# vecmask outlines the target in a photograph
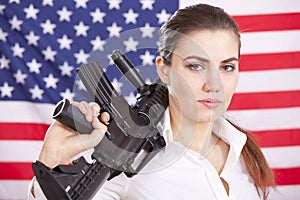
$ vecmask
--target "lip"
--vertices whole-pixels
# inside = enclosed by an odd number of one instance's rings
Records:
[[[222,102],[222,101],[218,99],[208,98],[207,99],[203,99],[196,101],[202,104],[206,107],[210,109],[212,109],[218,107]]]

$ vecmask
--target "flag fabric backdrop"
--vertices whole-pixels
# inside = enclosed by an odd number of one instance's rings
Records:
[[[44,135],[52,120],[51,115],[55,104],[64,97],[73,100],[86,99],[82,84],[76,77],[76,68],[85,63],[97,60],[103,66],[116,89],[126,96],[131,103],[134,95],[130,87],[111,63],[109,56],[114,49],[122,49],[142,73],[142,77],[152,82],[156,76],[154,63],[157,47],[157,27],[161,26],[179,7],[201,2],[223,7],[239,23],[242,34],[242,45],[240,67],[240,80],[237,92],[226,115],[242,126],[254,132],[263,151],[275,174],[279,193],[273,193],[271,199],[297,200],[300,195],[300,51],[300,3],[296,0],[264,0],[230,1],[213,0],[209,1],[183,0],[135,0],[131,1],[113,0],[39,0],[0,0],[0,199],[25,199],[29,182],[33,175],[31,168],[32,161],[36,159],[41,148]]]

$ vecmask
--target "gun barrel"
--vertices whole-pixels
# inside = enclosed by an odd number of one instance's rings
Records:
[[[115,51],[114,51],[111,57],[112,58],[114,62],[120,70],[133,85],[136,89],[138,89],[145,85],[145,83],[144,81],[138,72],[137,72],[135,67],[134,66],[121,51],[117,50]]]

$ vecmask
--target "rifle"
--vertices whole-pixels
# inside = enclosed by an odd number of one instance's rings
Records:
[[[133,85],[137,90],[138,95],[135,106],[130,106],[123,96],[116,91],[108,79],[102,68],[98,62],[89,63],[81,66],[77,70],[78,75],[85,86],[89,94],[101,107],[100,113],[107,111],[110,115],[110,120],[107,126],[108,130],[99,144],[94,147],[94,151],[91,156],[93,162],[89,163],[82,157],[74,161],[72,165],[59,165],[52,169],[49,168],[39,161],[35,161],[32,166],[35,175],[46,197],[50,199],[84,200],[91,199],[102,186],[106,180],[110,180],[121,173],[125,173],[127,177],[131,177],[137,174],[166,144],[164,139],[159,133],[157,129],[157,125],[162,118],[165,110],[168,105],[168,99],[167,88],[159,80],[152,84],[146,84],[133,65],[123,53],[117,50],[111,56],[114,62],[120,70]],[[92,125],[86,121],[84,115],[66,99],[58,103],[54,110],[52,117],[81,134],[89,134],[93,129]]]

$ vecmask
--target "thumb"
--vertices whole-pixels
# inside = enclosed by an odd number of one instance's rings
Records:
[[[107,130],[107,126],[99,121],[99,119],[95,116],[92,121],[92,125],[94,128],[94,130],[89,134],[80,134],[79,136],[82,144],[85,149],[83,150],[86,150],[94,147],[98,144],[99,144],[102,139],[104,136]]]

